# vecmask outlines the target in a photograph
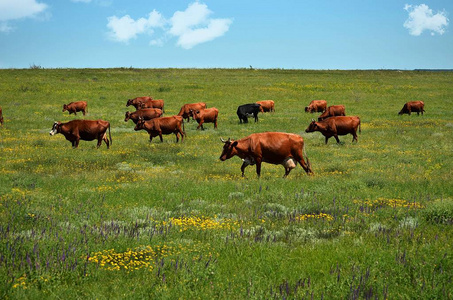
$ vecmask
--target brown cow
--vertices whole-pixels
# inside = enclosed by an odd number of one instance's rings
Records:
[[[145,109],[141,109],[134,112],[126,112],[124,121],[127,122],[130,118],[136,125],[138,121],[141,116],[145,121],[160,117],[162,115],[162,111],[161,109],[153,108],[147,108]]]
[[[127,107],[132,105],[133,106],[137,109],[141,108],[139,107],[141,103],[146,101],[153,100],[153,98],[148,96],[143,96],[145,97],[137,97],[133,99],[128,99],[126,106]]]
[[[162,99],[149,99],[151,100],[146,100],[138,104],[137,109],[152,108],[156,108],[161,109],[164,113],[164,100]]]
[[[3,118],[2,109],[0,105],[0,124],[3,125],[4,119]]]
[[[100,120],[73,120],[66,123],[55,122],[50,132],[51,137],[52,136],[58,133],[60,133],[64,135],[66,139],[72,143],[73,148],[77,148],[80,140],[93,141],[91,140],[98,139],[97,148],[99,148],[104,140],[108,149],[112,142],[110,130],[110,124],[108,121]],[[106,134],[107,128],[109,131],[110,144]]]
[[[221,139],[224,145],[220,160],[224,161],[236,155],[242,159],[243,163],[241,167],[242,175],[244,177],[244,170],[249,165],[256,165],[256,172],[259,178],[260,176],[262,162],[274,164],[282,164],[285,168],[285,173],[283,177],[286,177],[290,172],[299,163],[308,175],[312,174],[311,165],[304,151],[304,142],[302,137],[295,134],[276,132],[265,132],[263,133],[255,133],[236,141],[229,139],[226,141]],[[307,160],[307,164],[304,160],[303,154]]]
[[[192,116],[192,115],[191,111],[195,110],[195,111],[199,110],[206,109],[206,104],[202,102],[198,102],[200,103],[194,103],[184,104],[181,108],[179,114],[178,112],[178,116],[181,116],[189,122],[190,120],[190,116]]]
[[[345,116],[345,106],[343,105],[332,105],[334,106],[329,106],[324,113],[323,113],[318,117],[318,121],[321,121],[330,117],[337,116]]]
[[[260,105],[260,112],[264,113],[265,112],[275,112],[274,105],[274,101],[272,100],[263,100],[261,101],[257,101],[256,103]]]
[[[309,106],[305,107],[305,112],[313,113],[316,112],[324,112],[326,109],[327,105],[327,101],[325,100],[314,100],[310,102]]]
[[[85,101],[78,101],[76,102],[72,102],[68,104],[64,104],[63,107],[63,112],[68,111],[70,115],[72,113],[74,113],[76,116],[76,112],[82,111],[84,117],[87,111],[87,102]]]
[[[421,112],[422,116],[424,111],[425,113],[424,106],[424,102],[422,101],[412,101],[404,104],[403,108],[401,110],[398,114],[398,115],[407,114],[411,115],[411,112],[417,112],[417,114],[418,116]]]
[[[214,107],[213,108],[198,110],[192,110],[192,118],[196,120],[199,125],[198,125],[197,129],[202,128],[200,129],[204,130],[203,124],[206,123],[214,123],[214,128],[216,129],[217,127],[218,109]]]
[[[169,134],[174,133],[176,136],[176,142],[178,142],[179,138],[178,134],[182,135],[181,136],[181,142],[183,142],[184,136],[185,134],[180,126],[183,125],[183,118],[180,116],[173,116],[169,117],[164,117],[153,119],[146,121],[144,119],[140,118],[136,125],[134,129],[136,131],[144,129],[149,133],[150,137],[150,143],[154,137],[159,136],[162,143],[163,141],[162,134]]]
[[[357,128],[359,128],[359,132],[361,132],[361,122],[359,117],[355,116],[334,116],[326,119],[322,121],[317,122],[313,120],[305,131],[307,132],[313,132],[318,131],[322,133],[325,137],[325,143],[327,144],[329,138],[334,136],[337,142],[340,143],[338,135],[342,135],[353,134],[353,141],[358,142],[357,135]]]

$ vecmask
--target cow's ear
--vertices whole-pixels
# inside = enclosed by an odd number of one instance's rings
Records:
[[[233,147],[236,147],[238,144],[237,140],[236,142],[235,140],[232,144]]]

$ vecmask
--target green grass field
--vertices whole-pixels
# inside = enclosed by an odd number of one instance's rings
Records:
[[[260,70],[233,69],[31,69],[27,70],[0,70],[0,101],[5,121],[0,132],[0,298],[7,299],[87,299],[306,299],[375,299],[453,299],[453,72]],[[219,138],[239,139],[254,132],[277,131],[301,134],[315,175],[308,177],[299,165],[283,180],[284,168],[264,163],[259,180],[252,165],[247,168],[245,178],[241,178],[241,160],[236,157],[224,162],[219,160],[223,145]],[[176,115],[183,104],[201,101],[219,109],[219,128],[215,131],[212,124],[205,124],[206,131],[196,130],[196,122],[185,123],[186,139],[176,144],[174,135],[165,136],[162,144],[157,137],[150,143],[146,131],[134,131],[132,122],[124,122],[127,100],[138,96],[151,96],[165,101],[165,116]],[[326,99],[329,105],[345,104],[347,114],[360,116],[362,125],[357,144],[352,142],[352,135],[340,136],[341,144],[336,144],[333,137],[326,146],[320,133],[304,133],[310,121],[319,115],[305,113],[303,108],[315,99]],[[75,118],[102,119],[111,122],[112,146],[96,148],[96,142],[81,141],[77,150],[60,134],[52,137],[48,134],[55,120],[65,122]],[[235,111],[238,105],[267,99],[275,100],[276,113],[260,114],[258,123],[240,124]],[[413,100],[424,100],[426,114],[397,116],[404,103]],[[63,104],[81,100],[88,101],[88,115],[62,113]]]

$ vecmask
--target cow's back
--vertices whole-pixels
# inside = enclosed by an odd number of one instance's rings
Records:
[[[293,156],[300,151],[302,151],[303,143],[303,138],[295,134],[278,132],[265,132],[263,133],[256,133],[249,136],[250,140],[250,151],[261,151],[262,155],[267,158],[266,161],[270,160],[274,157],[277,161],[285,158],[289,156]]]
[[[333,116],[321,122],[327,122],[325,123],[329,124],[329,128],[335,128],[338,134],[347,133],[351,131],[352,130],[356,130],[360,123],[360,118],[356,116]]]

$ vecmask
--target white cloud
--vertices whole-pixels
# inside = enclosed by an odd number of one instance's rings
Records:
[[[148,15],[148,18],[141,18],[137,20],[132,19],[128,14],[120,18],[113,16],[108,18],[108,22],[107,27],[111,30],[110,35],[111,39],[115,41],[127,43],[130,39],[136,38],[138,34],[147,33],[152,34],[153,32],[152,28],[158,27],[162,27],[165,21],[161,14],[154,10]]]
[[[36,0],[0,0],[0,32],[7,33],[13,31],[13,27],[12,27],[7,23],[10,21],[30,17],[35,17],[46,10],[48,7],[46,4],[37,2]]]
[[[150,41],[149,45],[156,46],[162,46],[169,37],[177,37],[177,41],[176,45],[188,50],[199,44],[212,40],[225,34],[229,29],[233,19],[216,19],[210,18],[213,12],[204,4],[198,2],[194,2],[188,6],[185,11],[176,11],[170,19],[166,20],[161,14],[154,10],[147,19],[141,18],[137,20],[132,19],[129,15],[119,18],[115,16],[109,17],[107,27],[111,30],[110,35],[113,40],[127,43],[130,39],[135,38],[140,34],[147,33],[155,33],[152,29],[160,27],[163,31],[163,37],[156,38]],[[154,17],[150,16],[154,13]]]
[[[228,31],[232,21],[231,19],[210,19],[209,17],[212,13],[205,4],[196,2],[189,5],[187,9],[183,12],[179,11],[175,12],[173,16],[170,20],[171,26],[169,33],[178,37],[177,45],[185,49],[189,49],[197,45],[214,39],[223,35]]]
[[[227,32],[232,21],[229,19],[214,19],[209,21],[209,23],[207,27],[195,29],[189,29],[179,36],[177,44],[178,45],[185,49],[189,49],[201,43],[207,42],[212,40],[223,35]]]
[[[433,11],[426,4],[416,5],[414,6],[406,4],[404,8],[409,14],[409,18],[404,22],[404,27],[408,29],[411,35],[418,36],[422,34],[422,32],[426,30],[431,32],[431,36],[437,33],[441,35],[444,33],[449,21],[446,15],[446,11],[438,12],[437,14],[433,14]]]
[[[36,0],[0,0],[0,21],[6,21],[18,19],[35,16],[40,13],[47,9],[48,6],[46,4],[37,2]]]

